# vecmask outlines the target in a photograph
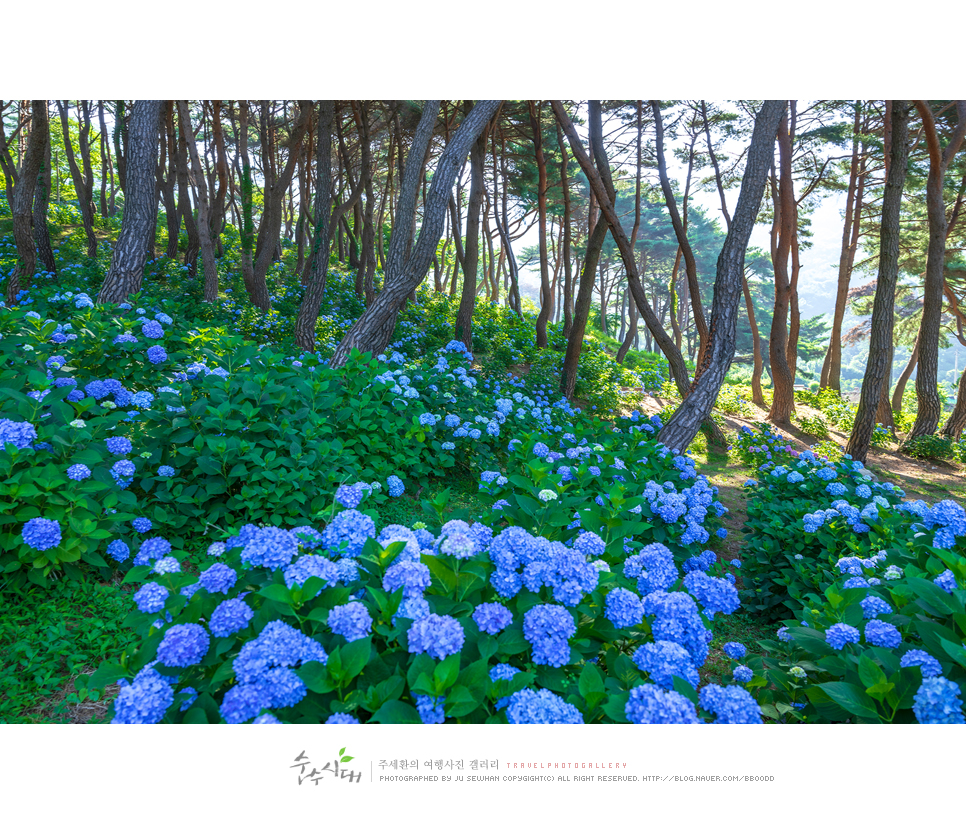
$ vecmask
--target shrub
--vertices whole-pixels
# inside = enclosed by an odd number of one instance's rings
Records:
[[[820,439],[826,439],[829,435],[827,424],[820,416],[808,417],[810,416],[802,416],[797,419],[801,430],[807,434],[811,435]]]
[[[936,435],[923,435],[906,441],[900,448],[901,452],[914,458],[932,460],[944,460],[953,457],[953,441],[948,437]]]

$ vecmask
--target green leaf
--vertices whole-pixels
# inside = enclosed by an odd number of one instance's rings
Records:
[[[270,584],[261,589],[257,593],[261,596],[263,596],[270,600],[286,604],[291,604],[292,596],[290,589],[283,585],[277,584]]]
[[[864,686],[871,687],[886,681],[886,676],[883,670],[867,655],[863,654],[860,658],[858,668],[859,677]]]
[[[370,722],[385,723],[421,724],[422,720],[414,707],[399,700],[391,700],[383,704],[371,717]]]
[[[460,654],[456,653],[446,658],[436,666],[433,676],[436,687],[439,693],[443,693],[454,684],[459,674]]]
[[[343,677],[343,682],[347,683],[362,672],[369,660],[371,653],[371,638],[367,637],[349,643],[341,648]]]
[[[880,721],[880,716],[873,700],[867,695],[865,691],[854,685],[846,682],[834,681],[818,684],[818,688],[822,689],[834,702],[851,714],[861,718]],[[809,688],[806,693],[812,692]]]

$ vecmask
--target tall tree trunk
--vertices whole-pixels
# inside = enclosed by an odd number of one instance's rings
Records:
[[[36,270],[36,255],[33,235],[32,218],[37,179],[43,164],[46,153],[46,146],[49,142],[48,105],[47,100],[32,100],[31,105],[31,127],[20,167],[11,208],[13,224],[13,233],[18,256],[17,262],[7,282],[6,296],[7,304],[12,306],[16,301],[21,277],[31,278]]]
[[[543,148],[541,109],[540,102],[529,101],[528,104],[538,176],[538,190],[537,194],[538,212],[538,237],[540,276],[540,292],[541,306],[536,321],[536,347],[545,349],[548,343],[547,332],[547,323],[552,313],[553,299],[550,289],[547,237],[547,187],[548,181],[545,155]]]
[[[247,100],[239,100],[239,133],[238,144],[242,165],[240,185],[240,194],[242,214],[242,225],[240,237],[241,247],[241,267],[244,285],[251,301],[257,307],[267,311],[271,306],[265,280],[256,281],[253,268],[254,254],[253,186],[249,151],[249,106]]]
[[[955,441],[959,440],[966,426],[966,370],[961,375],[958,385],[957,397],[955,405],[946,423],[941,430],[942,435],[950,438]]]
[[[165,255],[172,260],[177,259],[181,222],[175,195],[175,186],[177,179],[178,162],[176,149],[177,141],[174,120],[174,104],[170,101],[163,102],[162,123],[159,133],[161,141],[157,167],[157,183],[161,201],[164,205],[167,240]],[[165,162],[168,168],[165,173]]]
[[[858,406],[851,435],[845,451],[857,460],[864,462],[871,444],[884,378],[888,379],[892,363],[894,306],[899,267],[900,213],[908,157],[907,138],[910,103],[897,100],[892,102],[890,117],[891,146],[887,149],[890,159],[889,170],[883,199],[877,284],[873,304],[870,334],[870,347]]]
[[[860,142],[860,132],[861,102],[856,101],[853,128],[853,143],[838,271],[837,291],[829,346],[824,363],[820,383],[822,387],[840,391],[841,361],[841,331],[847,304],[848,291],[859,234],[865,176],[864,141]],[[887,109],[891,106],[891,102],[887,102]]]
[[[126,193],[126,168],[128,145],[127,123],[125,109],[125,102],[118,99],[115,103],[115,117],[113,134],[114,150],[114,156],[116,160],[119,184],[122,192]]]
[[[179,111],[177,137],[176,164],[178,192],[178,212],[184,224],[188,242],[183,262],[188,266],[188,275],[194,277],[197,273],[197,259],[201,249],[201,238],[192,207],[190,185],[188,175],[189,166],[188,137],[194,138],[190,123],[185,123]],[[172,108],[176,108],[175,102],[171,102]]]
[[[561,154],[561,163],[560,172],[564,211],[562,220],[563,228],[563,254],[564,280],[562,301],[563,307],[563,334],[566,339],[569,335],[573,324],[573,277],[571,257],[572,234],[571,223],[571,204],[568,169],[568,157],[564,137],[558,123],[556,127],[558,144]]]
[[[927,180],[926,201],[929,232],[926,273],[923,291],[923,307],[919,338],[919,365],[916,381],[918,408],[916,420],[906,439],[906,444],[915,437],[934,433],[938,425],[942,407],[938,392],[938,346],[942,309],[947,221],[943,196],[944,178],[950,162],[958,151],[966,131],[966,100],[956,102],[958,114],[957,126],[945,148],[941,148],[932,112],[927,101],[919,100],[914,102],[922,119],[930,158],[929,174]]]
[[[180,99],[177,103],[180,125],[186,137],[187,148],[195,180],[197,193],[199,242],[204,274],[203,301],[210,304],[218,299],[218,276],[214,253],[214,245],[211,237],[210,212],[205,173],[199,159],[187,101]]]
[[[221,247],[220,236],[225,225],[226,199],[230,180],[223,126],[221,117],[222,105],[222,100],[212,100],[212,136],[215,149],[215,169],[217,180],[217,187],[212,198],[209,219],[210,236],[215,243],[220,255]],[[307,192],[303,198],[307,199]]]
[[[97,244],[93,229],[92,173],[90,167],[88,140],[90,127],[89,111],[85,111],[86,118],[82,118],[81,110],[78,106],[79,141],[84,169],[83,174],[77,163],[70,135],[68,113],[69,101],[57,100],[63,134],[65,152],[77,197],[87,244],[87,257],[95,257]],[[87,102],[79,102],[86,105]]]
[[[487,137],[485,128],[469,151],[471,175],[466,227],[466,237],[463,270],[463,287],[455,324],[455,338],[463,343],[472,352],[472,317],[475,305],[477,289],[477,273],[479,261],[480,241],[480,219],[484,185],[483,176]],[[464,101],[466,115],[472,106],[472,101]]]
[[[51,143],[48,136],[45,146],[45,155],[42,167],[37,177],[33,210],[33,228],[38,257],[45,270],[51,273],[56,273],[56,265],[50,240],[47,217],[51,184]]]
[[[452,187],[471,147],[502,103],[495,100],[478,102],[464,119],[438,160],[424,208],[422,225],[415,245],[411,244],[416,215],[416,198],[425,163],[429,141],[439,108],[439,101],[429,101],[424,104],[424,110],[405,168],[396,219],[397,228],[391,240],[383,289],[339,344],[330,362],[332,366],[339,367],[345,364],[353,349],[375,353],[385,348],[391,338],[398,312],[407,297],[425,277],[438,244]]]
[[[659,101],[652,100],[651,104],[656,130],[656,147],[659,172],[663,194],[684,261],[693,313],[701,344],[706,344],[709,333],[703,310],[696,270],[696,262],[687,236],[686,219],[682,221],[670,183],[665,160],[663,124]]]
[[[630,241],[632,249],[636,246],[641,220],[641,182],[643,125],[642,120],[642,100],[637,100],[636,106],[637,141],[636,148],[635,187],[635,221],[632,229]],[[625,292],[630,319],[628,329],[618,350],[616,357],[617,363],[622,363],[638,336],[638,311],[636,305],[631,302],[627,292]],[[642,276],[646,269],[646,253],[645,251],[640,269]],[[557,141],[563,147],[562,135]]]
[[[763,361],[760,337],[752,298],[746,274],[742,271],[742,288],[749,325],[752,334],[753,350],[752,400],[755,405],[764,409],[766,405],[761,384],[761,380],[763,372]],[[706,102],[702,100],[701,104],[705,134],[710,158],[715,172],[715,180],[727,229],[731,229],[731,217],[728,209],[721,175],[716,154],[711,139]]]
[[[99,146],[101,161],[99,199],[101,216],[106,219],[109,216],[107,194],[108,168],[109,157],[104,114],[104,101],[99,99],[97,108],[98,112],[99,136]]]
[[[919,357],[919,337],[917,336],[909,361],[898,379],[892,398],[892,410],[897,416],[902,410],[902,402],[906,385],[917,365]]]
[[[156,178],[156,160],[161,101],[139,100],[133,103],[128,136],[125,202],[121,229],[108,272],[98,296],[98,303],[122,302],[128,295],[140,292],[148,240],[156,221],[157,202],[155,186]]]
[[[697,367],[691,389],[671,418],[658,434],[658,440],[669,448],[684,451],[690,444],[702,423],[709,415],[734,356],[739,305],[741,296],[745,254],[750,236],[761,202],[779,123],[786,106],[785,101],[765,101],[757,115],[735,213],[717,262],[708,345]]]
[[[504,185],[502,189],[500,207],[494,209],[494,217],[501,240],[501,244],[506,253],[510,283],[507,297],[508,305],[518,316],[522,317],[521,301],[519,287],[519,269],[512,247],[512,241],[510,237],[508,215],[508,195],[505,138],[501,145],[501,177]],[[492,149],[494,164],[494,204],[496,204],[498,182],[496,166],[497,162],[495,131],[492,143]]]
[[[773,402],[768,418],[778,425],[789,426],[791,414],[794,410],[794,382],[786,357],[788,310],[790,299],[790,286],[788,274],[788,260],[795,231],[794,222],[795,213],[791,161],[792,150],[787,110],[778,128],[779,170],[778,203],[775,208],[778,219],[778,240],[773,251],[773,264],[775,279],[775,300],[769,347],[771,369],[774,388]]]

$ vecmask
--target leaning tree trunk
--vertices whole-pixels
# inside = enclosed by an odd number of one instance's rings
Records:
[[[919,339],[917,335],[909,361],[898,379],[896,385],[892,398],[892,409],[895,414],[899,414],[902,410],[904,391],[909,379],[918,364],[919,352]]]
[[[154,100],[138,100],[133,105],[128,132],[125,202],[120,233],[113,254],[110,266],[98,296],[98,303],[122,302],[128,295],[140,292],[148,242],[156,221],[157,202],[156,195],[156,162],[159,123],[162,102]]]
[[[791,414],[794,410],[794,380],[789,367],[786,354],[788,339],[787,322],[791,291],[788,273],[788,260],[795,229],[794,224],[795,208],[791,167],[791,139],[788,127],[788,116],[786,111],[778,128],[779,162],[779,179],[777,212],[779,235],[773,254],[773,265],[775,280],[775,299],[769,349],[774,391],[773,402],[768,418],[778,425],[789,426]]]
[[[564,271],[563,302],[563,334],[565,338],[569,336],[573,323],[573,279],[571,253],[572,234],[571,229],[571,204],[568,171],[568,157],[562,131],[557,123],[556,128],[561,157],[560,175],[563,198],[563,247],[562,251]]]
[[[63,135],[64,148],[82,217],[82,221],[87,244],[87,257],[95,257],[97,244],[93,229],[92,173],[90,169],[88,138],[90,126],[89,112],[85,111],[86,119],[82,122],[80,107],[78,107],[78,119],[79,129],[78,138],[84,165],[83,174],[77,163],[70,137],[68,113],[69,101],[57,101]]]
[[[600,253],[608,232],[608,226],[604,217],[598,217],[587,243],[583,267],[578,283],[573,316],[561,373],[560,391],[566,398],[571,399],[575,389],[579,359],[582,349],[586,327],[589,315]]]
[[[847,304],[848,292],[859,232],[865,176],[863,154],[860,168],[860,104],[856,101],[853,129],[853,143],[839,263],[837,288],[830,342],[824,363],[820,383],[822,387],[840,391],[841,361],[841,331]]]
[[[916,380],[918,407],[917,417],[905,443],[917,437],[934,433],[939,423],[942,407],[938,392],[938,345],[941,321],[947,222],[943,197],[944,177],[949,164],[962,142],[966,128],[966,101],[957,101],[959,120],[957,127],[945,149],[941,149],[933,116],[927,102],[919,100],[914,103],[922,118],[930,157],[930,162],[926,193],[926,202],[929,231],[926,272],[923,291],[923,307],[919,338],[919,367]]]
[[[741,296],[745,254],[750,236],[762,199],[773,151],[773,143],[786,106],[786,101],[765,101],[757,115],[735,213],[717,262],[711,318],[709,328],[709,344],[697,368],[691,389],[671,418],[658,434],[658,440],[671,449],[685,451],[710,413],[735,353],[738,311]]]
[[[899,271],[900,213],[908,157],[907,138],[910,105],[907,101],[892,101],[890,120],[891,145],[888,150],[890,159],[889,170],[883,199],[877,284],[873,304],[870,334],[870,346],[859,403],[846,452],[859,462],[866,460],[875,427],[884,378],[888,379],[892,363],[895,294]]]
[[[45,157],[41,171],[38,173],[34,198],[33,218],[34,232],[34,239],[36,243],[38,258],[46,270],[51,273],[56,273],[56,265],[50,240],[47,217],[51,184],[51,144],[49,139],[46,143]]]
[[[193,136],[190,121],[185,123],[179,108],[177,139],[177,156],[178,212],[183,220],[188,242],[184,258],[184,264],[188,266],[188,274],[193,277],[197,272],[197,259],[201,249],[201,238],[197,223],[194,216],[190,196],[190,187],[188,173],[189,168],[188,135]]]
[[[427,102],[405,168],[396,217],[397,229],[390,243],[384,288],[342,340],[333,354],[330,365],[340,367],[345,364],[353,350],[376,353],[382,351],[390,341],[398,312],[405,300],[425,277],[440,239],[450,194],[455,180],[471,147],[502,103],[495,100],[478,102],[464,119],[439,158],[423,210],[423,219],[417,242],[409,248],[416,217],[416,199],[429,140],[439,107],[439,101]]]
[[[253,183],[249,153],[249,134],[248,123],[249,109],[247,100],[239,100],[239,132],[238,145],[241,158],[241,166],[240,197],[242,205],[242,226],[240,235],[241,251],[241,266],[243,281],[250,299],[255,306],[264,310],[270,309],[271,305],[266,282],[255,280],[253,261],[254,241],[253,203]]]
[[[178,99],[177,103],[179,122],[188,139],[187,148],[197,187],[198,220],[197,224],[204,276],[203,301],[207,303],[216,302],[218,294],[218,276],[214,253],[214,246],[211,235],[210,210],[205,172],[201,165],[198,154],[187,101]]]
[[[175,183],[177,176],[177,159],[175,150],[176,136],[173,117],[174,109],[173,101],[165,101],[162,110],[162,124],[159,130],[160,146],[157,165],[157,189],[165,210],[165,218],[167,233],[167,241],[165,255],[172,260],[177,259],[181,223],[175,196]],[[165,163],[168,167],[165,174]]]
[[[463,269],[463,285],[460,303],[455,322],[455,339],[463,342],[467,349],[472,351],[472,317],[476,300],[480,242],[480,218],[483,196],[483,169],[486,146],[486,131],[484,131],[470,149],[470,164],[471,176],[467,217]],[[464,106],[471,107],[471,102],[467,101]]]
[[[13,233],[18,255],[18,260],[7,282],[6,297],[8,305],[13,305],[20,290],[20,277],[32,277],[36,270],[36,255],[32,224],[34,197],[38,176],[43,165],[49,138],[47,100],[33,100],[32,105],[31,127],[16,186],[12,206]]]
[[[537,196],[538,210],[538,242],[540,273],[540,309],[535,323],[536,335],[536,347],[545,349],[548,343],[547,324],[552,314],[554,299],[550,288],[547,236],[547,190],[548,182],[546,160],[543,148],[542,123],[540,102],[529,101],[529,115],[533,136],[533,141],[538,174]]]
[[[966,371],[964,371],[960,377],[956,402],[953,410],[949,418],[941,431],[942,435],[950,438],[957,442],[966,427]]]

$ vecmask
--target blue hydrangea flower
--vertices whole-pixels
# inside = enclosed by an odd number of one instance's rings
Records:
[[[136,518],[132,521],[132,525],[137,532],[142,533],[148,533],[152,528],[152,523],[150,519],[142,517],[140,518]]]
[[[349,642],[367,637],[371,632],[372,618],[367,609],[361,602],[354,601],[344,605],[336,606],[332,608],[327,619],[327,624],[334,633],[342,636]]]
[[[78,463],[70,466],[67,470],[67,475],[71,480],[80,481],[87,479],[91,476],[91,470],[86,465]]]
[[[415,621],[408,631],[408,649],[411,654],[426,653],[433,658],[441,660],[460,651],[465,640],[465,634],[458,620],[450,616],[431,614]]]
[[[111,474],[115,481],[121,489],[126,489],[131,483],[136,470],[134,463],[125,459],[117,462],[111,467]]]
[[[509,609],[498,603],[484,603],[477,606],[472,615],[474,621],[480,630],[492,635],[498,634],[513,621],[513,614]]]
[[[167,353],[163,347],[159,345],[156,345],[149,348],[146,353],[149,361],[153,364],[157,364],[164,363],[168,357]]]
[[[114,455],[124,456],[132,452],[133,447],[131,441],[124,437],[117,436],[106,439],[106,445],[109,452]]]
[[[154,670],[150,669],[139,673],[133,682],[122,686],[114,701],[114,716],[111,724],[156,724],[163,718],[168,708],[174,702],[174,691],[171,685]]]
[[[509,681],[521,670],[513,666],[505,663],[501,663],[492,667],[489,672],[490,680],[495,683],[501,681]]]
[[[130,555],[130,551],[128,546],[123,540],[114,540],[107,546],[107,554],[116,561],[121,562],[125,561]]]
[[[865,626],[864,632],[866,642],[871,645],[892,648],[898,647],[902,641],[902,637],[896,626],[877,619],[872,619]]]
[[[723,649],[726,655],[736,660],[740,660],[743,659],[747,652],[746,646],[738,642],[732,641],[724,644]]]
[[[638,590],[643,595],[658,591],[665,591],[672,586],[679,576],[679,572],[674,562],[673,554],[665,545],[658,543],[651,543],[643,548],[638,554],[628,557],[625,561],[623,572],[626,577],[638,579]]]
[[[606,546],[603,540],[597,534],[587,531],[579,534],[574,543],[574,550],[590,559],[596,559],[603,555]]]
[[[145,565],[155,560],[166,556],[172,549],[171,543],[162,537],[152,537],[143,541],[134,560],[133,564],[137,566]]]
[[[925,678],[939,676],[942,672],[942,668],[939,662],[935,657],[920,649],[914,649],[905,653],[900,660],[900,667],[920,667],[922,676]]]
[[[158,475],[162,477],[173,477],[175,474],[175,469],[168,465],[161,465],[158,470]]]
[[[885,600],[873,595],[867,595],[860,603],[863,610],[863,615],[865,619],[873,619],[880,615],[893,613],[893,609]]]
[[[914,698],[913,711],[918,722],[922,724],[966,724],[962,708],[961,690],[958,684],[943,677],[929,677],[924,679]]]
[[[226,564],[218,562],[212,565],[201,573],[199,577],[199,584],[213,594],[218,593],[227,594],[237,581],[238,576],[235,570]]]
[[[753,671],[749,666],[739,665],[733,669],[733,677],[737,682],[746,683],[753,679]]]
[[[831,646],[837,650],[842,650],[847,643],[858,643],[860,639],[860,634],[858,630],[852,626],[842,623],[838,623],[831,626],[826,632],[826,640]]]
[[[405,487],[401,479],[397,475],[392,475],[387,478],[387,486],[389,495],[394,498],[402,495],[405,489]]]
[[[181,570],[181,566],[178,560],[172,556],[166,556],[157,560],[154,565],[153,572],[159,574],[166,574],[179,573]]]
[[[158,646],[157,659],[163,665],[173,667],[187,667],[199,663],[208,651],[210,641],[208,634],[202,626],[194,623],[186,623],[173,626],[166,631],[162,640]]]
[[[737,590],[730,582],[724,579],[708,576],[704,571],[692,571],[684,577],[684,586],[698,601],[707,615],[712,618],[719,611],[725,614],[731,614],[741,606]]]
[[[283,723],[279,719],[270,713],[265,713],[251,720],[253,725],[277,725]]]
[[[748,691],[738,686],[721,687],[715,684],[708,684],[702,688],[699,694],[699,702],[702,707],[717,716],[714,723],[721,724],[762,724],[760,707]]]
[[[337,564],[323,557],[311,554],[307,554],[300,557],[293,563],[285,567],[283,574],[286,586],[291,589],[296,586],[302,586],[310,577],[317,577],[323,581],[324,585],[320,586],[315,596],[325,587],[331,587],[337,584],[341,578],[341,573]],[[303,599],[310,598],[303,595]]]
[[[268,669],[275,666],[294,667],[306,662],[315,661],[323,664],[327,662],[328,656],[320,644],[281,620],[273,620],[266,625],[256,638],[245,643],[232,664],[237,679],[243,684],[254,683],[264,676]]]
[[[625,709],[625,715],[632,724],[699,724],[699,720],[694,705],[686,698],[676,691],[663,689],[653,684],[645,684],[632,688]]]
[[[583,717],[577,708],[549,690],[545,689],[536,690],[525,688],[512,694],[506,708],[508,722],[512,724],[584,724]]]
[[[630,590],[618,587],[608,592],[605,602],[605,615],[616,628],[631,628],[641,624],[644,614],[641,599]]]
[[[675,642],[684,647],[690,654],[695,666],[701,667],[707,658],[708,650],[708,631],[701,619],[697,605],[692,597],[683,592],[672,592],[656,591],[643,597],[644,613],[655,618],[651,626],[654,639]]]
[[[23,525],[21,535],[26,545],[40,552],[48,550],[60,544],[62,537],[59,522],[38,517],[31,519]]]
[[[348,509],[355,509],[359,504],[365,494],[365,489],[358,484],[342,485],[336,491],[335,499],[339,504]]]
[[[244,547],[241,554],[241,561],[252,566],[269,568],[274,570],[290,563],[298,553],[298,543],[289,532],[276,527],[258,528],[251,540]]]
[[[139,611],[146,613],[155,614],[161,612],[169,595],[168,588],[153,582],[147,582],[133,596],[134,601]]]
[[[523,632],[525,638],[533,647],[533,660],[536,664],[560,667],[570,662],[569,638],[576,632],[576,624],[571,613],[565,608],[558,605],[545,604],[532,607],[524,615]]]
[[[423,724],[443,724],[445,719],[444,708],[445,697],[434,697],[423,695],[414,695],[415,704]]]
[[[250,623],[254,616],[253,610],[241,598],[231,598],[223,601],[215,608],[208,623],[211,633],[217,637],[227,637],[244,629]]]
[[[646,643],[635,651],[632,658],[636,666],[642,671],[648,674],[652,682],[666,689],[673,689],[673,677],[680,677],[696,688],[699,681],[698,673],[687,650],[677,643],[659,640],[652,643]]]
[[[142,334],[146,337],[153,339],[161,339],[164,335],[164,331],[161,325],[155,321],[146,321],[142,327]]]
[[[952,593],[957,587],[955,576],[951,570],[947,569],[933,580],[934,583],[948,593]]]
[[[323,531],[323,546],[331,555],[340,554],[344,556],[354,558],[360,555],[367,539],[375,536],[375,525],[372,518],[354,509],[350,509],[339,512]]]
[[[422,596],[413,596],[405,599],[401,602],[397,611],[393,616],[392,621],[395,624],[399,618],[406,619],[418,620],[430,615],[431,611],[429,604]]]
[[[389,592],[393,592],[402,588],[404,597],[408,598],[419,596],[431,585],[431,573],[428,567],[421,562],[406,560],[395,562],[386,570],[382,584],[383,589]]]
[[[357,725],[361,722],[356,718],[346,713],[336,713],[329,716],[329,718],[324,722],[328,725]]]

